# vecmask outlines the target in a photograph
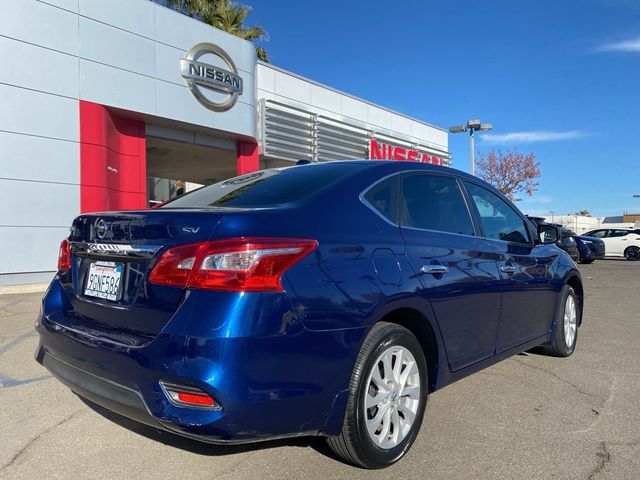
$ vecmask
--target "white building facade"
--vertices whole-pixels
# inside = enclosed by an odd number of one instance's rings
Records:
[[[58,242],[67,236],[72,219],[82,212],[146,208],[195,185],[208,184],[257,169],[289,165],[298,160],[321,161],[356,158],[402,159],[448,165],[450,161],[447,131],[256,60],[254,45],[147,0],[22,0],[0,4],[0,177],[0,286],[48,282],[55,271]]]

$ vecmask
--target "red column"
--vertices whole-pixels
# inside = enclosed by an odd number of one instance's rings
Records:
[[[237,174],[240,175],[260,170],[259,169],[259,149],[257,143],[250,142],[238,141],[237,146]]]
[[[147,207],[146,180],[146,143],[144,122],[125,118],[111,111],[102,105],[80,100],[80,205],[82,213],[109,210],[143,209]]]

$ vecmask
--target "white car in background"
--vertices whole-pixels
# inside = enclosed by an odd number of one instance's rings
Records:
[[[624,256],[627,260],[636,261],[640,260],[640,229],[634,228],[601,228],[586,232],[581,236],[587,236],[599,238],[605,242],[606,256],[616,256],[620,257]]]

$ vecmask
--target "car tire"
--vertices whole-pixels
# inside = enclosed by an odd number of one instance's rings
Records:
[[[584,259],[579,261],[581,262],[579,263],[584,264],[590,264],[594,262],[596,260],[594,259]]]
[[[563,288],[561,299],[553,327],[553,336],[549,343],[541,346],[542,353],[553,356],[560,357],[569,357],[575,350],[578,334],[578,328],[581,318],[580,299],[571,286],[565,285]]]
[[[640,247],[635,246],[631,246],[626,248],[624,252],[624,256],[627,260],[632,261],[639,261],[640,259]]]
[[[373,327],[363,343],[355,364],[351,379],[345,417],[340,436],[328,438],[328,444],[335,454],[345,461],[359,467],[370,469],[384,468],[394,463],[404,456],[413,443],[420,429],[427,401],[428,375],[424,353],[417,339],[408,329],[392,323],[380,322]]]

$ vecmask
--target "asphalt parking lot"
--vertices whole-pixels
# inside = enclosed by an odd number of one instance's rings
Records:
[[[580,266],[585,284],[586,300],[584,323],[580,329],[576,353],[568,359],[550,358],[530,353],[519,355],[448,387],[431,396],[422,430],[410,453],[398,464],[384,471],[368,472],[343,464],[332,458],[321,440],[313,439],[272,442],[239,447],[211,446],[173,436],[88,406],[55,380],[32,359],[37,342],[32,326],[39,307],[40,294],[0,295],[0,479],[111,479],[130,478],[293,479],[398,478],[445,479],[639,479],[640,471],[640,264],[619,260],[601,260],[592,265]]]

